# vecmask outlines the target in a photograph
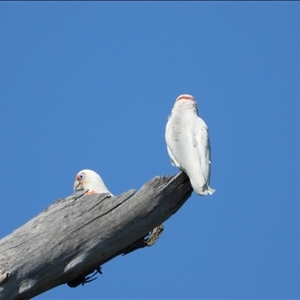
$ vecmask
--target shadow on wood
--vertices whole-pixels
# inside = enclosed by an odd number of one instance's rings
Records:
[[[24,299],[29,299],[66,282],[71,288],[92,280],[96,272],[101,273],[101,266],[108,261],[121,254],[126,254],[154,243],[160,235],[163,229],[160,225],[179,209],[191,195],[192,189],[188,178],[184,172],[169,177],[157,176],[145,184],[138,191],[130,190],[118,196],[110,197],[106,194],[93,195],[77,194],[56,201],[36,217],[4,238],[0,240],[0,300],[5,299],[15,300]]]

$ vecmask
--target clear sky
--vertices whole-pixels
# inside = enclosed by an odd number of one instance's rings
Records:
[[[112,193],[117,195],[132,188],[139,189],[143,184],[157,175],[172,175],[179,171],[170,164],[164,138],[165,126],[177,95],[191,93],[198,102],[199,113],[209,126],[212,151],[211,186],[217,190],[213,196],[201,197],[194,194],[180,210],[165,223],[165,232],[154,246],[113,260],[102,266],[103,274],[91,283],[72,289],[64,285],[44,293],[34,299],[83,299],[260,298],[300,298],[300,195],[299,191],[300,99],[300,2],[27,2],[0,2],[0,28],[1,170],[1,216],[0,237],[6,236],[35,216],[57,199],[71,194],[76,173],[87,167],[98,172]]]

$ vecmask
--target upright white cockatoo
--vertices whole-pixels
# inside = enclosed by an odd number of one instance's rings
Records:
[[[73,188],[74,192],[78,191],[79,190],[88,190],[87,194],[96,194],[107,193],[111,195],[109,196],[113,196],[107,188],[104,183],[100,176],[95,172],[91,170],[87,169],[80,171],[76,176],[76,177]]]
[[[208,194],[213,194],[215,190],[209,187],[211,158],[208,128],[206,124],[198,115],[197,104],[193,96],[184,93],[177,98],[166,126],[165,138],[166,140],[168,153],[171,159],[172,165],[176,166],[187,174],[194,190],[199,195],[204,196]]]

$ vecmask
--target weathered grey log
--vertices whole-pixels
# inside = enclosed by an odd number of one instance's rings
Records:
[[[164,222],[182,206],[192,193],[192,189],[188,177],[182,172],[171,177],[157,176],[145,184],[137,191],[131,190],[115,197],[110,197],[106,194],[94,195],[73,195],[56,201],[41,213],[24,225],[7,236],[0,240],[0,300],[29,299],[59,285],[67,283],[71,286],[76,286],[85,280],[85,276],[95,270],[101,271],[99,267],[119,254],[128,253],[146,245],[144,239],[151,230]],[[149,245],[154,242],[149,240]]]

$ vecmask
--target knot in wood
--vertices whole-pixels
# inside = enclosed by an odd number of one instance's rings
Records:
[[[10,277],[10,273],[6,271],[4,267],[0,267],[0,285],[8,278]]]

